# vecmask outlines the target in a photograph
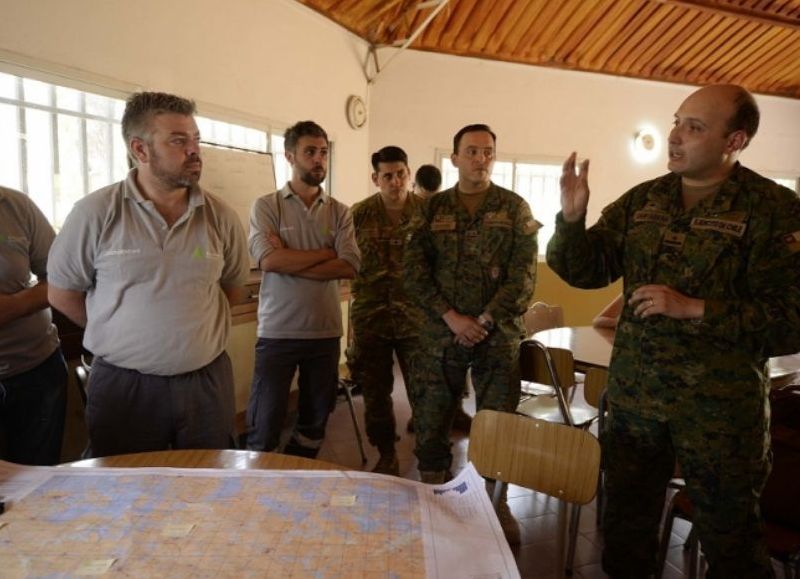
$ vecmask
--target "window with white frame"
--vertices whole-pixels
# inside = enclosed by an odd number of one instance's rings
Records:
[[[123,100],[77,90],[0,72],[0,159],[0,184],[20,190],[29,195],[57,230],[76,201],[91,191],[123,178],[127,172],[126,150],[119,128],[124,105]]]
[[[125,100],[0,72],[0,184],[27,193],[57,230],[63,225],[64,220],[76,201],[95,190],[125,178],[128,171],[127,153],[120,126]],[[273,153],[277,182],[280,186],[291,177],[291,169],[284,157],[282,131],[249,127],[197,115],[196,119],[203,141],[248,150]]]
[[[554,232],[556,215],[560,209],[560,199],[559,180],[562,168],[560,163],[535,162],[499,157],[494,164],[491,180],[497,185],[516,192],[527,201],[535,218],[544,225],[538,233],[539,254],[544,256],[547,244]],[[448,155],[440,152],[440,165],[443,177],[443,188],[453,187],[458,181],[458,171],[452,164]]]

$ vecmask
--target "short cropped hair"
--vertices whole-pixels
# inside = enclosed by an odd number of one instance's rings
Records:
[[[747,142],[745,148],[755,135],[758,129],[760,120],[760,112],[757,104],[753,96],[745,89],[739,87],[738,93],[734,99],[735,112],[729,120],[728,125],[729,133],[740,130],[744,131],[747,136]]]
[[[435,165],[426,164],[419,167],[415,175],[415,183],[420,187],[426,191],[436,192],[440,189],[442,181],[442,176],[440,171]]]
[[[456,133],[453,139],[453,154],[458,154],[459,145],[464,134],[472,132],[488,132],[492,137],[494,143],[496,146],[496,135],[488,125],[484,124],[472,124],[464,127]]]
[[[300,138],[308,136],[313,137],[320,137],[325,139],[326,143],[328,142],[328,135],[322,127],[313,121],[308,120],[306,121],[301,121],[290,127],[284,132],[284,150],[294,152]]]
[[[399,147],[395,146],[386,146],[371,155],[371,165],[376,173],[379,169],[379,163],[384,163],[401,162],[407,166],[408,166],[408,157],[405,151]]]
[[[171,113],[189,116],[194,115],[196,111],[195,101],[171,94],[158,92],[139,92],[130,96],[127,100],[122,120],[122,133],[126,146],[130,147],[130,138],[137,137],[145,140],[149,139],[149,129],[151,121],[154,117],[162,114]]]

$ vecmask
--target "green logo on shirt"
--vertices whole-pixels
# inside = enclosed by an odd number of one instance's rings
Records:
[[[205,251],[199,246],[197,246],[191,255],[192,259],[205,259],[206,255]]]

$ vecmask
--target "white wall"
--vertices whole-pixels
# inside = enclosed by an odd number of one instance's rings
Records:
[[[368,131],[354,131],[347,125],[344,113],[348,94],[366,95],[366,83],[361,67],[366,43],[293,0],[139,0],[131,3],[120,0],[0,0],[0,48],[3,60],[44,62],[44,68],[68,67],[67,72],[88,79],[97,76],[108,78],[110,85],[172,92],[196,99],[202,115],[225,109],[273,121],[283,127],[309,117],[320,123],[335,142],[334,177],[337,196],[350,203],[366,195]]]
[[[498,135],[499,153],[564,159],[572,149],[591,159],[590,181],[593,192],[589,220],[596,218],[603,206],[637,183],[666,172],[666,153],[650,164],[636,164],[630,156],[629,145],[635,132],[644,122],[658,127],[665,141],[675,111],[681,102],[695,87],[549,69],[412,51],[408,51],[396,58],[371,87],[370,149],[374,150],[388,144],[395,144],[407,149],[412,167],[433,162],[436,148],[452,149],[452,135],[465,124],[481,122],[489,123]],[[756,96],[762,111],[761,129],[752,144],[741,157],[742,162],[754,169],[800,176],[800,101],[772,97]]]

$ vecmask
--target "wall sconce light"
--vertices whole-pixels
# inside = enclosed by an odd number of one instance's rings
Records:
[[[651,127],[644,127],[635,133],[634,137],[631,143],[631,153],[636,161],[642,163],[647,163],[657,159],[661,151],[661,138],[657,130]]]

